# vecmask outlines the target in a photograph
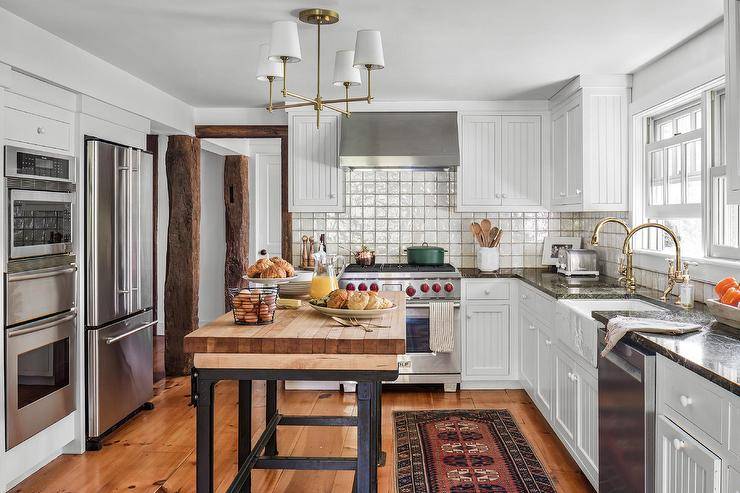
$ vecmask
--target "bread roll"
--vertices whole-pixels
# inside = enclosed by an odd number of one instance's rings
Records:
[[[287,275],[286,271],[282,268],[274,264],[273,264],[261,272],[260,278],[267,279],[285,278]]]
[[[382,308],[383,304],[383,298],[379,296],[373,291],[367,293],[369,296],[369,300],[364,310],[371,310],[378,309]]]
[[[254,265],[249,266],[246,273],[247,277],[252,278],[258,278],[260,275],[261,270],[257,264],[252,264]]]
[[[293,277],[295,274],[295,270],[292,264],[286,260],[280,257],[271,257],[270,261],[286,271],[287,277]]]
[[[367,305],[369,301],[370,297],[366,292],[361,292],[357,291],[350,295],[347,302],[347,308],[353,310],[364,310]]]
[[[345,289],[336,289],[330,293],[327,302],[326,306],[330,308],[342,309],[346,307],[349,294]]]

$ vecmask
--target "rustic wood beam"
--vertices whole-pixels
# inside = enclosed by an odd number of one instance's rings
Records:
[[[249,223],[250,219],[249,202],[248,157],[241,155],[230,155],[225,157],[224,172],[224,193],[226,236],[225,276],[225,307],[227,311],[231,309],[228,288],[240,286],[241,278],[246,272],[249,262]]]
[[[189,374],[192,364],[192,355],[184,353],[184,336],[198,328],[199,277],[200,263],[200,226],[201,204],[200,177],[200,140],[186,135],[169,136],[165,160],[168,186],[169,210],[165,288],[165,369],[167,377]]]
[[[196,137],[201,138],[281,138],[281,211],[282,225],[281,254],[287,261],[292,261],[292,215],[288,209],[288,197],[289,191],[288,174],[288,125],[196,125],[195,130]]]
[[[286,125],[196,125],[195,130],[197,137],[202,138],[278,138],[287,137],[288,131]]]

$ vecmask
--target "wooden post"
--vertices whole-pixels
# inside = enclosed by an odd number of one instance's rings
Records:
[[[248,257],[249,235],[249,193],[248,170],[248,157],[241,155],[231,155],[225,157],[224,172],[224,191],[226,238],[225,275],[225,311],[231,310],[229,299],[228,287],[240,287],[241,278],[246,272],[249,261]]]
[[[201,205],[200,182],[200,139],[184,135],[169,136],[165,160],[168,186],[169,212],[165,290],[165,370],[167,376],[176,376],[188,374],[192,365],[192,356],[184,352],[184,336],[198,327],[199,278],[200,260],[200,221]]]

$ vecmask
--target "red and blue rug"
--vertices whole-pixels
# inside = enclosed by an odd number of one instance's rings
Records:
[[[460,410],[402,411],[394,413],[397,493],[479,493],[556,492],[549,477],[510,413],[506,410]]]

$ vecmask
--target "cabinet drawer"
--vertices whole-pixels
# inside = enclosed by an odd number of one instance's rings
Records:
[[[521,283],[520,286],[520,306],[530,311],[531,312],[544,322],[548,322],[548,326],[552,325],[551,319],[554,308],[554,300],[536,290]]]
[[[659,374],[658,383],[662,388],[662,399],[665,405],[673,411],[690,422],[719,443],[723,443],[722,422],[722,414],[727,405],[723,398],[709,389],[711,383],[687,369],[665,360],[658,368]]]
[[[9,140],[62,150],[69,152],[72,128],[70,124],[13,108],[4,107],[5,117],[6,138]]]
[[[487,281],[483,282],[479,281],[466,282],[466,299],[473,300],[510,300],[510,283],[507,281]]]

